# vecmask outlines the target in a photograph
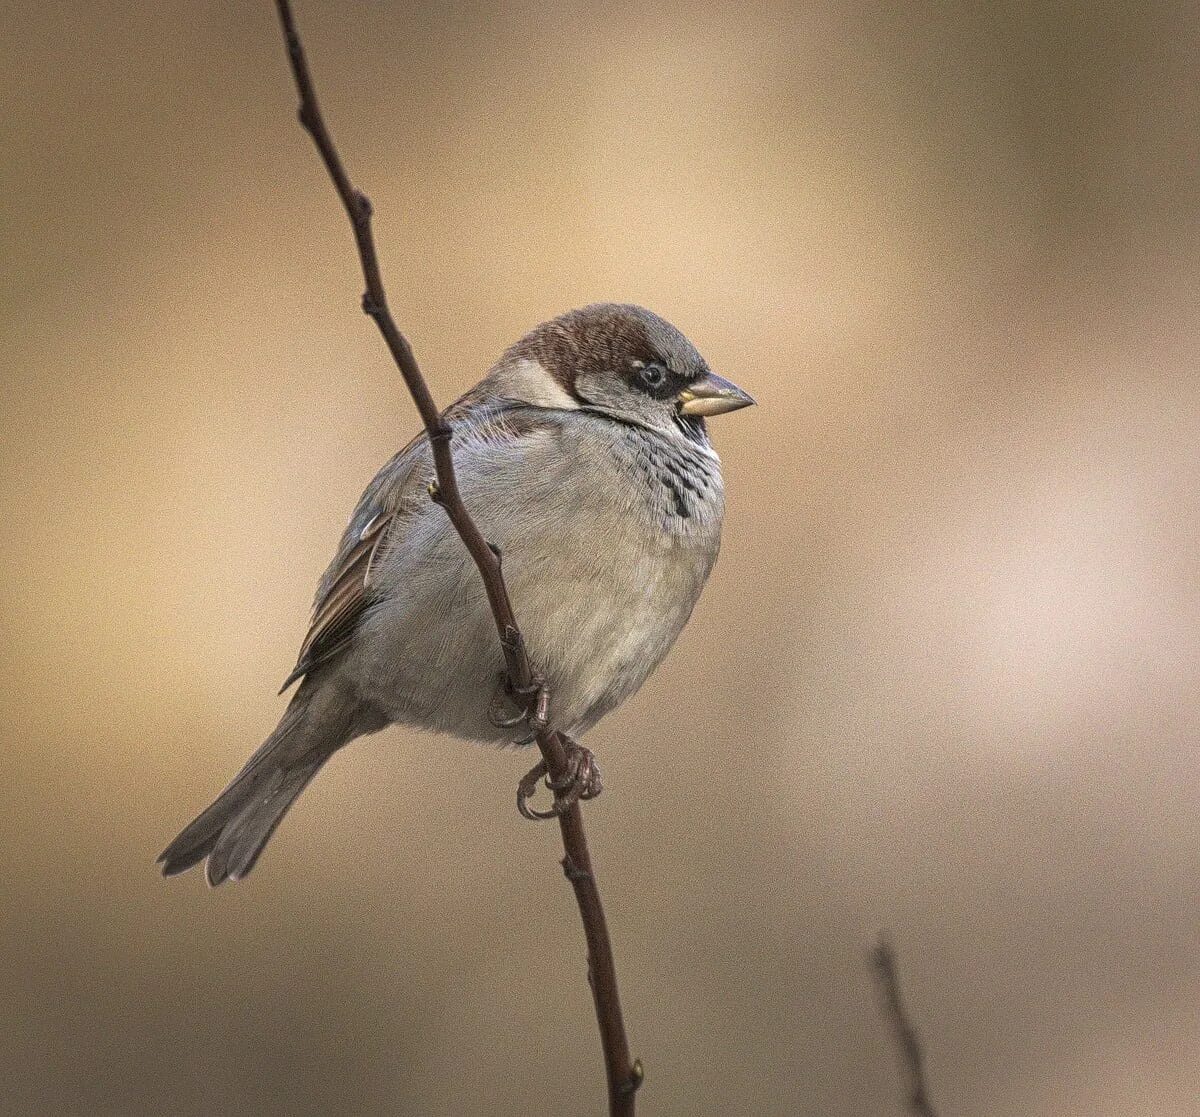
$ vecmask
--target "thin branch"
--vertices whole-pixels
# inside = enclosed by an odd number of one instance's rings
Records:
[[[532,667],[503,578],[500,556],[482,535],[461,499],[450,448],[454,430],[437,408],[409,344],[397,326],[388,306],[371,227],[372,206],[367,196],[353,185],[322,117],[302,45],[288,0],[275,0],[300,101],[299,120],[314,141],[351,223],[365,282],[362,309],[376,323],[416,405],[432,448],[437,484],[431,495],[443,508],[477,566],[487,594],[512,687],[519,692],[529,692],[539,681]],[[632,1062],[621,1010],[612,947],[590,856],[580,807],[577,802],[559,817],[564,853],[561,866],[573,888],[583,924],[588,952],[588,974],[600,1031],[607,1078],[610,1114],[614,1117],[633,1117],[635,1095],[643,1076],[640,1062]],[[568,755],[556,730],[542,726],[535,737],[551,778],[560,781],[568,774]]]
[[[883,998],[886,1017],[897,1046],[906,1082],[908,1110],[914,1117],[936,1117],[925,1075],[923,1053],[918,1035],[908,1016],[901,994],[895,952],[886,937],[881,937],[871,952],[870,961]]]

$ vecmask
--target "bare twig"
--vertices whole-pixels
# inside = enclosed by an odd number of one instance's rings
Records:
[[[450,448],[454,430],[437,408],[409,344],[389,311],[371,227],[372,206],[367,196],[352,184],[322,117],[302,45],[288,0],[275,0],[300,101],[299,120],[313,139],[351,223],[365,282],[362,310],[375,321],[416,405],[432,448],[437,480],[433,498],[444,509],[478,569],[486,591],[514,693],[531,693],[540,683],[531,664],[503,578],[500,556],[482,535],[461,499]],[[635,1093],[643,1078],[640,1062],[632,1062],[620,1006],[612,947],[588,849],[581,810],[577,802],[559,816],[564,852],[562,868],[573,888],[582,919],[588,951],[588,974],[601,1036],[607,1078],[610,1115],[633,1117]],[[540,726],[535,737],[551,778],[560,782],[568,773],[568,754],[558,733],[552,727]]]
[[[918,1035],[908,1016],[902,999],[894,950],[886,937],[882,937],[871,951],[870,959],[883,999],[888,1023],[896,1042],[906,1082],[908,1110],[914,1117],[936,1117],[925,1076],[923,1054]]]

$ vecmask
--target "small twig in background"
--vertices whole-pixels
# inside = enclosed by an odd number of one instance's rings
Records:
[[[361,308],[376,323],[418,409],[431,446],[436,472],[436,489],[431,495],[446,513],[477,566],[487,594],[513,692],[524,694],[539,690],[539,681],[531,665],[503,578],[500,557],[475,525],[460,496],[451,452],[452,428],[437,408],[409,344],[392,317],[387,301],[371,227],[372,206],[367,196],[352,184],[322,117],[302,45],[288,0],[275,0],[300,101],[299,118],[317,148],[351,222],[366,287]],[[588,848],[580,807],[576,802],[558,816],[564,851],[561,866],[574,891],[584,928],[588,952],[588,975],[600,1031],[607,1078],[610,1114],[614,1117],[634,1117],[634,1097],[643,1077],[640,1061],[632,1063],[621,1010],[611,943]],[[536,739],[551,779],[561,783],[569,772],[567,752],[559,735],[551,726],[538,724]]]
[[[908,1108],[913,1117],[936,1117],[925,1076],[923,1053],[918,1035],[907,1013],[901,994],[895,952],[886,936],[882,936],[870,954],[870,961],[883,998],[887,1021],[895,1039],[906,1081]]]

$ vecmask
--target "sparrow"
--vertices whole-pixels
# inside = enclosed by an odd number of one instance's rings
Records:
[[[666,655],[691,614],[718,555],[724,507],[723,475],[704,420],[754,403],[743,389],[713,373],[687,337],[662,318],[639,306],[607,303],[578,308],[539,325],[507,350],[481,381],[443,413],[453,429],[453,457],[465,506],[502,558],[504,575],[527,648],[549,694],[551,721],[571,743],[637,691]],[[178,874],[205,860],[210,885],[246,876],[289,808],[333,753],[355,739],[398,723],[477,742],[524,744],[516,717],[496,717],[496,700],[520,701],[503,691],[504,662],[480,576],[443,510],[430,497],[435,474],[429,441],[422,433],[384,465],[364,491],[318,588],[311,624],[285,688],[300,683],[278,725],[220,796],[176,837],[159,858],[165,876]],[[598,772],[590,771],[585,797],[598,791]]]

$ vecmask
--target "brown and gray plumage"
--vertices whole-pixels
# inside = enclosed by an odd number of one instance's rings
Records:
[[[724,504],[720,462],[709,441],[703,418],[752,403],[746,393],[712,373],[690,342],[668,322],[637,306],[599,303],[545,322],[508,350],[480,383],[446,411],[454,427],[454,459],[465,504],[483,533],[503,554],[505,580],[531,656],[548,683],[553,724],[571,736],[582,733],[635,692],[664,657],[688,619],[717,557]],[[207,879],[213,884],[247,875],[286,811],[328,758],[346,743],[396,722],[483,742],[512,743],[521,731],[499,728],[487,714],[504,667],[480,576],[446,516],[428,496],[435,469],[423,434],[388,462],[365,490],[318,590],[312,624],[287,685],[302,680],[279,724],[225,791],[160,855],[164,873],[171,876],[207,859]]]

